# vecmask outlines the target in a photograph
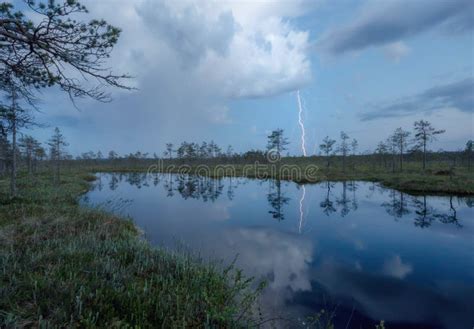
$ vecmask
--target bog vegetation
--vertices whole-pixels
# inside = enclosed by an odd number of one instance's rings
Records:
[[[233,327],[254,325],[259,321],[254,306],[260,288],[251,285],[252,281],[231,266],[209,262],[183,251],[175,251],[152,248],[145,240],[141,239],[132,222],[99,210],[83,208],[77,204],[78,195],[88,190],[88,184],[95,176],[72,172],[62,175],[59,182],[53,180],[50,174],[36,174],[33,179],[23,173],[19,178],[18,184],[22,192],[21,197],[11,200],[5,197],[6,184],[0,184],[2,193],[0,213],[0,327],[12,328],[23,327],[152,327],[162,323],[165,327]]]
[[[58,127],[50,139],[44,144],[25,134],[25,130],[36,125],[34,115],[40,89],[56,87],[68,94],[72,102],[76,97],[89,97],[103,102],[110,99],[103,86],[131,89],[121,82],[128,76],[114,74],[104,65],[120,35],[120,29],[97,19],[84,22],[76,20],[88,10],[75,0],[61,2],[25,0],[22,5],[35,14],[35,21],[30,20],[10,2],[0,2],[0,281],[0,327],[153,327],[159,324],[165,327],[234,327],[254,325],[258,317],[252,315],[258,291],[249,287],[251,280],[245,278],[238,270],[210,264],[191,255],[152,248],[140,238],[136,228],[129,222],[99,210],[85,209],[78,205],[78,197],[88,189],[88,182],[95,177],[79,172],[62,172],[63,162],[69,159],[66,152],[67,143]]]
[[[236,153],[230,145],[225,150],[213,142],[183,142],[179,145],[167,143],[163,154],[140,152],[120,155],[113,150],[103,153],[97,150],[87,152],[75,158],[68,153],[68,144],[60,129],[55,128],[49,141],[38,141],[27,133],[29,129],[39,127],[35,118],[39,90],[55,87],[65,92],[73,102],[78,97],[87,97],[100,101],[110,101],[110,96],[104,87],[130,89],[123,81],[129,78],[126,74],[116,74],[106,67],[107,60],[120,35],[120,29],[98,18],[85,22],[77,19],[86,17],[87,9],[75,0],[61,2],[24,0],[23,5],[38,18],[33,22],[9,2],[0,2],[0,267],[0,327],[30,327],[99,326],[114,327],[153,326],[159,323],[167,327],[205,326],[210,327],[228,327],[256,325],[255,302],[259,292],[249,288],[251,283],[236,269],[212,265],[190,255],[151,248],[140,236],[131,222],[97,210],[81,208],[77,198],[88,189],[88,181],[95,179],[89,174],[99,171],[145,171],[159,159],[164,165],[163,170],[176,170],[176,165],[186,164],[190,174],[199,163],[214,166],[227,163],[235,168],[234,175],[243,175],[243,165],[259,163],[263,165],[262,172],[245,172],[249,176],[296,180],[302,183],[323,180],[373,180],[407,191],[474,194],[474,183],[472,171],[473,141],[468,141],[456,151],[431,151],[431,143],[444,132],[423,119],[415,122],[412,128],[398,128],[373,150],[360,152],[357,140],[342,131],[336,140],[326,135],[319,148],[321,153],[308,157],[294,157],[286,153],[288,142],[282,129],[277,129],[268,136],[266,149]],[[290,174],[274,173],[269,168],[274,165],[292,164],[302,168],[316,164],[320,170],[318,177],[295,177]]]

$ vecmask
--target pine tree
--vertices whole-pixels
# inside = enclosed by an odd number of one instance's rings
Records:
[[[65,139],[60,130],[56,127],[53,135],[49,141],[48,144],[50,147],[51,160],[55,163],[55,181],[58,185],[60,182],[60,165],[61,161],[64,157],[65,153],[65,149],[68,145]]]
[[[349,138],[349,136],[343,131],[341,131],[340,136],[341,142],[338,148],[338,151],[341,153],[342,157],[343,168],[343,172],[345,172],[346,162],[346,157],[348,154],[350,150],[350,147],[348,142]]]
[[[415,144],[414,149],[417,150],[422,150],[423,154],[423,170],[427,169],[426,168],[426,158],[427,148],[429,144],[437,139],[436,136],[445,132],[445,130],[436,130],[428,121],[420,120],[414,123],[415,136],[414,137]]]
[[[25,135],[20,138],[19,143],[19,147],[26,159],[27,165],[28,174],[31,176],[33,172],[33,163],[35,155],[35,151],[40,147],[40,143],[34,138],[33,137],[28,135]]]
[[[323,139],[323,143],[321,145],[320,143],[320,148],[324,155],[326,156],[327,160],[327,166],[329,169],[330,165],[330,157],[332,154],[334,145],[336,142],[336,140],[331,139],[327,136]]]
[[[164,155],[168,157],[171,160],[172,159],[174,150],[173,149],[173,144],[171,143],[167,143],[166,146],[166,152],[165,150]]]
[[[403,171],[403,155],[408,146],[408,137],[410,136],[410,132],[406,131],[405,131],[401,128],[397,128],[394,132],[392,136],[392,141],[399,153],[399,157],[400,171]]]
[[[17,186],[16,182],[18,165],[17,166],[18,154],[18,139],[17,137],[20,129],[35,125],[33,118],[29,110],[23,108],[19,102],[19,96],[16,88],[13,84],[2,85],[2,89],[7,89],[8,93],[7,98],[12,103],[8,106],[2,105],[0,107],[0,113],[2,121],[6,122],[6,133],[11,133],[12,142],[11,143],[11,165],[10,188],[11,198],[16,197],[17,193]],[[5,129],[2,124],[2,130]]]
[[[268,136],[267,137],[268,141],[267,145],[267,149],[269,152],[271,151],[275,152],[278,156],[279,159],[280,157],[282,152],[286,150],[287,150],[287,145],[289,145],[288,138],[284,137],[284,133],[283,129],[276,129]]]
[[[473,140],[469,140],[466,144],[466,146],[464,152],[466,153],[468,162],[468,169],[470,172],[471,168],[471,164],[473,152]]]
[[[120,29],[108,24],[103,20],[95,19],[88,22],[82,22],[76,19],[89,11],[76,0],[52,1],[35,1],[27,0],[22,7],[36,15],[34,21],[7,1],[0,3],[0,41],[2,50],[0,54],[0,89],[10,85],[15,86],[19,95],[25,98],[31,99],[33,90],[42,88],[56,86],[67,93],[72,98],[86,96],[106,102],[109,98],[102,87],[109,86],[130,89],[121,83],[122,79],[129,77],[125,75],[116,75],[103,67],[104,60],[108,58],[120,35]],[[97,86],[91,86],[89,81],[97,81]]]

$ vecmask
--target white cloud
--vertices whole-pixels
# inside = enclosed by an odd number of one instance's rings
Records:
[[[140,80],[142,75],[165,67],[176,66],[185,79],[196,79],[200,85],[208,85],[208,94],[216,97],[250,97],[271,95],[294,90],[309,82],[311,78],[311,64],[308,57],[309,45],[309,32],[296,29],[288,19],[302,14],[309,7],[305,0],[292,3],[278,2],[200,1],[194,0],[172,1],[159,1],[143,0],[134,2],[117,0],[112,12],[108,1],[86,3],[93,16],[103,17],[111,23],[123,28],[121,41],[113,55],[115,68],[130,72]],[[167,83],[160,76],[156,76],[156,82]],[[174,63],[170,63],[169,57],[179,59]]]
[[[403,263],[400,256],[396,255],[386,261],[383,266],[383,272],[388,275],[399,279],[403,279],[409,274],[413,271],[413,269],[411,265],[407,263]]]
[[[227,98],[232,97],[261,97],[294,90],[309,82],[311,78],[311,68],[307,53],[309,36],[307,32],[297,30],[283,18],[287,15],[284,11],[279,12],[278,7],[274,8],[271,15],[263,15],[261,5],[249,3],[243,9],[238,2],[199,2],[199,7],[196,1],[170,1],[162,2],[148,1],[137,7],[137,12],[143,19],[144,26],[148,32],[152,32],[157,44],[164,44],[174,51],[186,73],[197,78],[200,84],[206,84],[210,95]],[[157,59],[153,57],[150,64],[154,63]]]
[[[155,150],[166,142],[178,143],[187,139],[195,140],[212,139],[212,126],[231,123],[233,117],[228,103],[234,98],[264,97],[296,90],[311,81],[311,65],[308,55],[309,34],[292,25],[291,20],[309,9],[305,1],[297,1],[291,4],[284,2],[251,2],[182,0],[178,1],[127,0],[101,1],[83,0],[91,13],[82,19],[101,18],[122,29],[122,34],[110,60],[110,65],[116,73],[127,73],[135,77],[129,83],[139,89],[133,93],[114,90],[114,103],[99,106],[90,100],[82,103],[80,116],[74,110],[66,111],[60,110],[62,114],[72,116],[83,129],[86,121],[90,130],[100,129],[104,135],[115,136],[117,131],[126,131],[136,137],[118,141],[120,149],[130,153],[135,148]],[[54,105],[57,94],[45,96]],[[147,131],[147,137],[143,138],[141,131]],[[180,135],[176,134],[176,127],[180,127]],[[74,139],[70,143],[80,143]],[[79,128],[76,135],[81,135]]]

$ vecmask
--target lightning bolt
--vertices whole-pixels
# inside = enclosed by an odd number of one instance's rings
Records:
[[[301,146],[303,154],[303,156],[307,156],[307,154],[305,144],[305,130],[304,123],[302,118],[302,114],[303,108],[300,95],[300,91],[298,89],[297,93],[298,111],[299,109],[298,116],[298,120],[301,130]]]
[[[307,155],[305,144],[305,128],[302,116],[303,108],[301,99],[300,92],[301,91],[297,90],[298,115],[298,122],[300,126],[301,130],[301,148],[304,156],[306,157]],[[301,235],[302,232],[303,225],[304,219],[304,211],[303,207],[306,191],[305,187],[306,186],[302,185],[302,195],[300,199],[299,205],[299,209],[300,217],[298,230]]]
[[[303,205],[305,197],[306,192],[305,187],[306,186],[302,185],[302,195],[299,204],[300,219],[299,222],[299,228],[298,230],[301,235],[302,231],[302,230],[304,218],[304,214]]]

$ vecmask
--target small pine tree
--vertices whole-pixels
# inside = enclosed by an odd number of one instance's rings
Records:
[[[338,151],[341,153],[342,157],[343,168],[343,172],[345,172],[346,162],[346,157],[348,154],[350,150],[350,147],[348,142],[349,138],[349,136],[343,131],[341,131],[340,136],[341,142],[338,148]]]
[[[468,162],[468,168],[469,172],[471,170],[471,166],[473,151],[473,144],[474,144],[473,140],[469,140],[466,144],[466,146],[464,152],[466,153]]]
[[[25,157],[26,158],[28,174],[31,176],[33,172],[33,162],[35,155],[35,151],[40,147],[40,143],[34,138],[31,136],[25,135],[20,138],[19,143],[19,147],[21,152]]]
[[[406,131],[405,131],[401,128],[397,128],[393,134],[391,138],[392,138],[392,141],[399,153],[399,157],[400,171],[403,171],[403,155],[408,146],[408,137],[410,136],[410,132]]]
[[[421,120],[414,122],[414,128],[415,132],[414,141],[415,142],[414,149],[417,150],[421,150],[423,153],[423,170],[427,169],[426,168],[426,158],[427,148],[429,143],[436,140],[436,136],[445,132],[445,130],[436,130],[428,121]]]
[[[278,157],[280,157],[282,152],[286,150],[287,150],[287,145],[289,145],[289,143],[286,137],[284,137],[284,133],[283,129],[276,129],[268,136],[266,137],[268,138],[267,149],[269,151],[273,151],[277,153]]]
[[[60,130],[56,127],[53,135],[47,144],[50,146],[51,158],[55,165],[55,173],[54,178],[56,183],[59,184],[60,182],[60,164],[65,154],[65,149],[68,145],[65,139]]]
[[[330,156],[332,155],[333,151],[334,144],[336,143],[336,140],[330,139],[329,136],[327,136],[323,139],[323,143],[321,144],[320,145],[321,152],[326,156],[327,160],[327,168],[331,167],[330,166]]]

